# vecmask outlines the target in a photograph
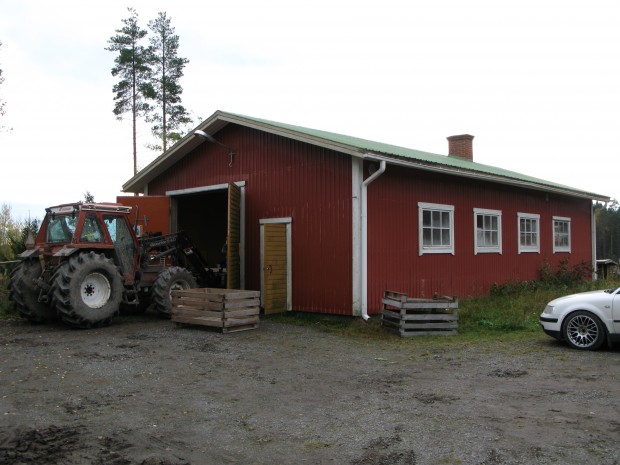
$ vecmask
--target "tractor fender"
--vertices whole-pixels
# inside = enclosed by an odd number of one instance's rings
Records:
[[[62,247],[60,250],[53,254],[54,257],[67,257],[73,254],[79,250],[78,248],[72,247]]]
[[[24,251],[17,256],[20,258],[26,259],[28,258],[37,256],[39,252],[39,247],[34,247],[36,248],[29,249]]]

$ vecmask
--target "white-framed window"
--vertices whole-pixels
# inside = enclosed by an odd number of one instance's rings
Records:
[[[497,210],[474,208],[474,254],[483,253],[502,253],[502,212]]]
[[[518,213],[518,253],[531,252],[540,253],[540,231],[539,227],[540,223],[540,214]]]
[[[454,206],[418,202],[419,216],[419,255],[430,253],[449,253],[454,255]]]
[[[571,252],[571,218],[553,216],[553,253],[562,252]]]

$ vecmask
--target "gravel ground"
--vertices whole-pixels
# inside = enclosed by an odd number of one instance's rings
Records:
[[[94,330],[70,330],[58,325],[33,326],[21,321],[0,321],[0,464],[202,465],[215,464],[349,464],[353,465],[528,464],[620,465],[620,349],[606,349],[595,353],[574,351],[542,335],[527,346],[504,343],[464,344],[457,335],[449,344],[435,344],[428,340],[391,338],[379,341],[364,341],[265,319],[257,330],[226,334],[203,328],[175,325],[148,315],[117,319],[111,327]]]

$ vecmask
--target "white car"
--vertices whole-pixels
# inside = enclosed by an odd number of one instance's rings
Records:
[[[618,288],[580,293],[558,298],[550,302],[540,316],[540,322],[545,333],[557,339],[566,341],[571,348],[586,350],[595,350],[599,348],[606,342],[610,345],[615,342],[620,341],[620,287]]]

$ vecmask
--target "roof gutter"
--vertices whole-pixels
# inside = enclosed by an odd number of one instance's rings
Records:
[[[361,239],[362,243],[361,252],[361,279],[362,283],[361,296],[362,298],[361,313],[362,318],[367,322],[370,318],[368,314],[368,244],[367,221],[368,212],[367,201],[367,191],[368,185],[374,181],[386,171],[386,160],[382,159],[378,170],[362,182],[361,197],[361,218],[362,222],[361,227]]]
[[[363,159],[373,158],[378,161],[383,160],[393,165],[453,175],[482,181],[493,182],[578,198],[608,202],[610,198],[602,195],[573,189],[567,186],[549,184],[532,180],[517,179],[499,174],[487,173],[471,168],[444,165],[440,162],[417,160],[409,161],[400,156],[349,144],[344,140],[335,139],[319,134],[314,134],[299,130],[300,128],[224,112],[219,110],[210,117],[201,123],[166,152],[152,162],[121,187],[124,192],[133,192],[144,191],[149,182],[197,147],[199,143],[193,135],[195,130],[202,130],[214,134],[228,124],[232,123],[318,146]]]
[[[497,175],[483,173],[476,171],[470,171],[447,166],[435,165],[417,162],[411,162],[390,157],[378,154],[366,154],[378,161],[385,160],[392,165],[454,175],[462,177],[484,181],[501,183],[507,185],[511,185],[523,188],[528,188],[549,193],[554,193],[579,198],[598,201],[609,202],[610,198],[596,194],[585,192],[577,192],[571,189],[541,184],[530,181],[525,181]]]

